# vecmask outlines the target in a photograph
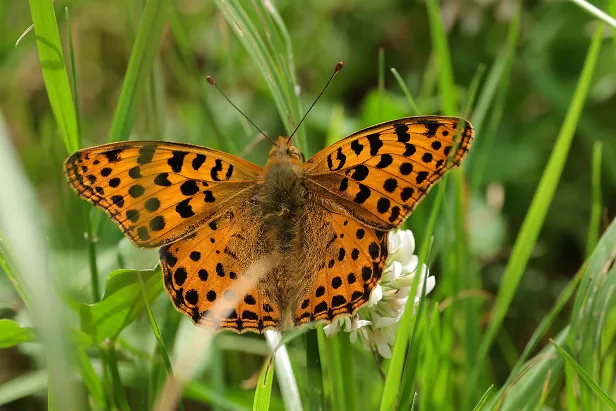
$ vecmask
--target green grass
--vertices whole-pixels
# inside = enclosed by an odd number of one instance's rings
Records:
[[[409,5],[392,1],[387,8],[365,1],[354,15],[340,5],[224,0],[194,6],[163,0],[111,4],[95,1],[56,13],[52,1],[30,0],[17,27],[6,24],[11,46],[0,53],[0,73],[28,75],[28,52],[37,55],[42,94],[34,95],[20,76],[0,83],[7,98],[0,96],[0,172],[4,180],[0,196],[0,362],[9,377],[0,384],[0,409],[106,410],[189,409],[237,410],[328,409],[434,410],[616,409],[616,310],[613,302],[616,291],[616,245],[614,143],[614,58],[613,39],[604,40],[604,23],[593,22],[591,38],[585,34],[592,17],[572,4],[517,5],[505,23],[484,22],[475,38],[463,32],[465,9],[453,23],[443,18],[447,3],[435,0]],[[203,80],[210,73],[242,110],[271,136],[292,132],[339,60],[346,64],[297,133],[297,144],[307,156],[364,126],[402,116],[440,113],[470,118],[477,135],[465,164],[442,180],[405,224],[415,232],[417,257],[436,278],[436,289],[415,307],[411,297],[400,320],[390,360],[365,350],[344,331],[328,339],[322,327],[266,337],[222,333],[213,337],[173,309],[163,286],[155,252],[134,249],[104,216],[74,197],[61,179],[61,164],[66,155],[85,145],[132,138],[187,141],[239,154],[257,133]],[[246,156],[262,165],[269,145],[257,142]],[[35,29],[13,49],[14,40],[31,22]],[[0,6],[0,21],[11,23],[11,9]],[[26,368],[14,368],[11,357],[20,358]],[[616,2],[610,0],[606,10],[613,13]],[[417,275],[410,296],[420,284]]]

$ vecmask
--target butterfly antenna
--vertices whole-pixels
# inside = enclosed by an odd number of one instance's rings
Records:
[[[295,133],[296,133],[308,114],[323,94],[332,80],[335,76],[335,75],[339,73],[343,67],[344,63],[342,62],[338,62],[333,73],[322,90],[321,92],[312,104],[299,123],[293,132],[287,140],[287,145],[289,141],[290,142]]]
[[[254,122],[250,120],[251,119],[239,109],[227,96],[220,88],[217,84],[213,77],[207,75],[206,79],[211,85],[215,87],[226,100],[249,122],[268,140],[273,144],[276,145],[276,143],[267,136]]]

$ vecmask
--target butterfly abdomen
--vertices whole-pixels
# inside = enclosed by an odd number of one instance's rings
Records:
[[[284,253],[290,252],[292,248],[299,217],[303,213],[304,203],[304,189],[298,174],[299,170],[296,166],[287,162],[277,162],[268,168],[261,191],[261,206],[265,231],[269,232],[272,237],[272,245],[277,247],[279,252]]]

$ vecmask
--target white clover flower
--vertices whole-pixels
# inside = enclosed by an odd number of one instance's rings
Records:
[[[366,350],[375,349],[385,358],[391,358],[391,348],[394,343],[399,321],[402,316],[418,267],[418,257],[414,254],[415,240],[411,230],[400,230],[389,234],[389,255],[387,259],[381,281],[372,292],[368,303],[351,317],[339,318],[323,328],[328,338],[340,331],[348,332],[352,344],[359,338]],[[422,265],[416,294],[414,298],[414,306],[419,303],[425,279],[426,285],[425,295],[432,291],[435,285],[435,276],[430,276],[426,279],[427,270],[426,266]]]

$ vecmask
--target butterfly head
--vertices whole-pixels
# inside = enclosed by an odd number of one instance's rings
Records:
[[[301,164],[303,156],[298,148],[292,145],[287,137],[279,136],[275,146],[273,146],[269,153],[269,161],[278,162],[289,162],[294,163]]]

